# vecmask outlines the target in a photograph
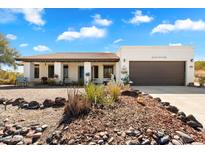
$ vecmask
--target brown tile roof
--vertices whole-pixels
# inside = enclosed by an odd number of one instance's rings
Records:
[[[119,57],[114,53],[90,52],[66,52],[64,53],[47,54],[43,55],[28,56],[16,58],[17,61],[34,62],[53,62],[57,61],[64,62],[70,61],[75,62],[92,61],[99,62],[97,61],[106,62],[110,62],[115,61],[115,62],[119,61]]]

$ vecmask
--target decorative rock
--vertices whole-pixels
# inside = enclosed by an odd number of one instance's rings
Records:
[[[160,131],[159,130],[156,134],[158,138],[159,137],[160,138],[164,136],[164,133]]]
[[[21,129],[23,127],[20,125],[16,124],[12,127],[15,127],[17,129]]]
[[[65,105],[66,99],[61,97],[56,97],[55,100],[55,105],[54,103],[53,107],[63,107]]]
[[[25,142],[21,141],[16,144],[17,145],[24,145],[24,143]]]
[[[106,135],[104,135],[103,138],[104,141],[107,141],[108,140],[108,136]]]
[[[178,111],[179,111],[177,107],[169,105],[170,106],[165,106],[165,108],[169,111],[174,113],[178,113]]]
[[[159,142],[161,145],[168,144],[170,139],[171,138],[167,135],[165,136],[161,138],[160,138]]]
[[[154,100],[158,101],[156,102],[161,102],[161,99],[158,97],[154,98]]]
[[[44,130],[43,131],[49,126],[45,124],[40,127]]]
[[[8,100],[4,98],[0,98],[0,104],[2,104]]]
[[[120,135],[119,136],[123,133],[120,131],[116,133],[118,134],[116,135]]]
[[[185,144],[188,143],[190,143],[194,141],[195,140],[191,139],[193,138],[188,135],[180,131],[176,131],[176,132],[182,139]]]
[[[194,116],[190,114],[191,115],[189,115],[186,117],[187,121],[194,121],[194,123],[198,125],[198,127],[204,128],[203,127],[203,126]]]
[[[42,132],[44,130],[40,127],[38,127],[34,130],[37,132]]]
[[[114,139],[112,136],[108,141],[108,144],[112,143]]]
[[[45,108],[52,107],[55,103],[56,102],[50,99],[46,99],[45,101],[44,99],[43,105]]]
[[[173,138],[177,140],[181,139],[180,138],[178,135],[174,135],[174,137]]]
[[[25,103],[25,102],[24,98],[18,98],[12,102],[12,106],[18,106]]]
[[[122,132],[121,136],[124,137],[126,137],[126,133],[124,132]]]
[[[175,145],[182,145],[184,143],[181,143],[181,141],[174,139],[172,139],[172,144]]]
[[[11,135],[9,136],[3,137],[1,140],[2,142],[7,144],[11,144],[12,136]]]
[[[138,93],[136,91],[124,90],[126,91],[122,91],[121,94],[123,96],[129,96],[134,97],[138,97]]]
[[[105,142],[102,140],[98,140],[98,142],[97,143],[101,145]]]
[[[29,128],[25,127],[23,127],[20,131],[21,136],[22,135],[26,135],[29,131]]]
[[[138,140],[130,140],[125,142],[127,143],[125,144],[130,145],[135,145],[139,144]]]
[[[149,145],[150,144],[150,140],[148,139],[146,139],[140,143],[143,145]]]
[[[168,102],[159,102],[164,106],[169,106],[171,104]]]
[[[42,134],[43,133],[40,132],[33,134],[33,138],[40,138]]]
[[[70,139],[68,143],[70,145],[71,145],[75,144],[75,140],[74,139]]]
[[[23,136],[21,135],[14,135],[11,141],[11,144],[16,144],[21,141],[23,140]]]
[[[4,119],[3,123],[4,122],[5,123],[9,121],[9,119],[8,118]]]
[[[32,144],[32,138],[24,138],[23,140],[24,144],[28,145]]]
[[[106,132],[101,132],[99,133],[100,137],[104,137],[102,136],[107,135],[109,134]]]
[[[40,108],[40,104],[36,101],[31,101],[28,105],[28,107],[26,108],[31,109],[36,109]]]
[[[96,143],[94,142],[90,142],[89,145],[96,145]]]
[[[185,113],[181,111],[180,113],[179,111],[177,115],[180,116],[186,117],[186,114]]]
[[[196,122],[191,120],[192,121],[187,121],[187,124],[195,129],[199,128],[203,128],[202,124]]]

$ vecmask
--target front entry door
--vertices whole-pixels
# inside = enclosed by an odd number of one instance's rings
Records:
[[[68,65],[64,65],[63,68],[63,80],[67,79],[68,77]]]
[[[79,81],[84,81],[84,66],[79,66],[78,77]]]

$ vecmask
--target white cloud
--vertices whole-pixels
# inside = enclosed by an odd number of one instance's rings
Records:
[[[169,46],[182,46],[182,43],[169,43]]]
[[[27,47],[29,45],[27,43],[23,43],[18,46],[20,47]]]
[[[6,37],[7,38],[11,40],[16,40],[17,38],[17,36],[13,34],[7,34]]]
[[[196,21],[192,21],[192,20],[188,18],[189,19],[180,20],[176,20],[174,24],[164,23],[166,24],[162,23],[164,24],[159,24],[159,25],[153,28],[151,33],[153,34],[154,33],[168,33],[174,31],[183,31],[187,30],[194,31],[205,31],[205,21],[201,20]]]
[[[138,25],[142,23],[147,23],[151,22],[154,18],[150,16],[146,15],[143,15],[141,10],[136,10],[134,13],[134,17],[129,20],[128,23],[134,24]]]
[[[90,27],[83,27],[79,30],[81,31],[75,31],[71,29],[68,29],[68,31],[66,31],[61,34],[57,37],[57,40],[72,40],[82,38],[101,38],[105,36],[106,34],[106,33],[105,29],[101,29],[96,27],[97,26],[94,26]]]
[[[97,25],[104,26],[108,26],[112,24],[112,21],[108,19],[102,19],[100,14],[97,14],[93,16],[94,20],[93,23]]]
[[[22,9],[11,9],[10,8],[11,12],[16,13],[20,13],[24,15],[24,19],[30,23],[35,25],[42,26],[46,23],[45,22],[42,18],[42,16],[44,9],[38,8],[24,8]]]
[[[42,52],[45,51],[50,51],[50,48],[46,47],[48,46],[43,45],[40,45],[33,47],[33,50]]]
[[[116,44],[120,42],[125,41],[121,38],[115,40],[114,39],[113,44]]]

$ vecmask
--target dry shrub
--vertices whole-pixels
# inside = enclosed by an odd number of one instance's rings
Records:
[[[120,96],[122,86],[121,88],[121,85],[115,82],[109,82],[107,85],[107,91],[108,95],[109,95],[114,99],[112,100],[117,101],[119,96]]]
[[[71,91],[73,92],[68,93],[68,101],[66,103],[64,110],[64,114],[66,117],[67,118],[78,117],[78,116],[87,114],[90,110],[91,106],[91,104],[86,97],[80,94],[78,90],[74,89],[74,90]]]

